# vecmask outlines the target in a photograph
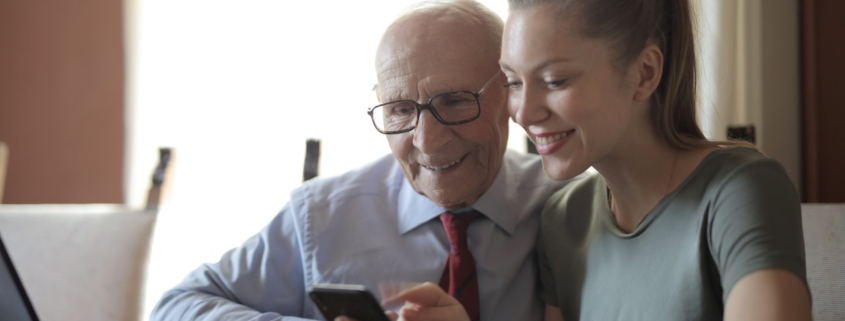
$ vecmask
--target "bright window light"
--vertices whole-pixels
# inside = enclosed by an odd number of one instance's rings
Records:
[[[160,211],[152,253],[144,314],[145,319],[162,293],[203,262],[215,262],[224,251],[238,245],[265,225],[287,201],[289,192],[301,184],[306,138],[321,139],[320,176],[332,176],[356,168],[390,152],[385,137],[374,130],[365,110],[376,102],[372,89],[375,83],[374,58],[377,42],[388,23],[414,1],[299,1],[257,0],[236,1],[204,0],[126,0],[127,64],[127,203],[139,206],[144,203],[151,170],[155,167],[159,145],[175,148],[174,176],[170,202]],[[524,131],[512,123],[509,148],[525,151]],[[507,10],[505,1],[480,1],[504,17]]]

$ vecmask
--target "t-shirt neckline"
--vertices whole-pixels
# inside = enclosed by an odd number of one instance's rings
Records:
[[[626,233],[619,228],[608,204],[608,188],[603,177],[599,173],[599,190],[604,192],[598,193],[601,206],[599,208],[599,214],[607,227],[612,233],[618,237],[627,239],[634,238],[643,233],[653,221],[659,217],[677,196],[712,160],[716,155],[738,147],[722,147],[707,154],[690,174],[676,188],[661,199],[646,215],[640,222],[635,230],[630,233]]]

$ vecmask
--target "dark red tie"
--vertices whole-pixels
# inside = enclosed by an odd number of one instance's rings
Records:
[[[481,215],[476,211],[464,214],[454,214],[447,212],[440,215],[451,246],[445,269],[440,281],[440,286],[463,305],[471,320],[480,320],[479,311],[479,300],[478,283],[475,262],[468,247],[467,236],[467,229],[470,223]]]

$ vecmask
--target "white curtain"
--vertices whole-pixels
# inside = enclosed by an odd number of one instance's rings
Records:
[[[699,120],[707,138],[720,140],[725,139],[728,126],[737,125],[753,125],[756,130],[756,142],[761,151],[781,162],[787,170],[796,187],[800,186],[800,156],[799,93],[798,0],[697,0],[699,35],[699,59],[700,81]]]

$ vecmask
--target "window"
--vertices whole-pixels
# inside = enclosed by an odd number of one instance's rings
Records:
[[[287,203],[289,191],[301,185],[306,138],[322,139],[320,176],[331,176],[356,168],[390,152],[385,138],[374,129],[366,110],[376,102],[372,89],[375,83],[374,54],[384,28],[407,6],[417,1],[289,1],[267,0],[228,1],[183,0],[126,2],[128,84],[127,97],[127,202],[133,205],[143,204],[149,184],[149,172],[155,167],[159,145],[175,148],[173,185],[170,203],[161,210],[151,259],[146,314],[164,291],[202,263],[216,261],[220,255],[257,232]],[[522,129],[513,124],[510,147],[522,151],[526,149]],[[507,11],[505,0],[481,1],[504,17]],[[316,106],[315,97],[325,102]]]

